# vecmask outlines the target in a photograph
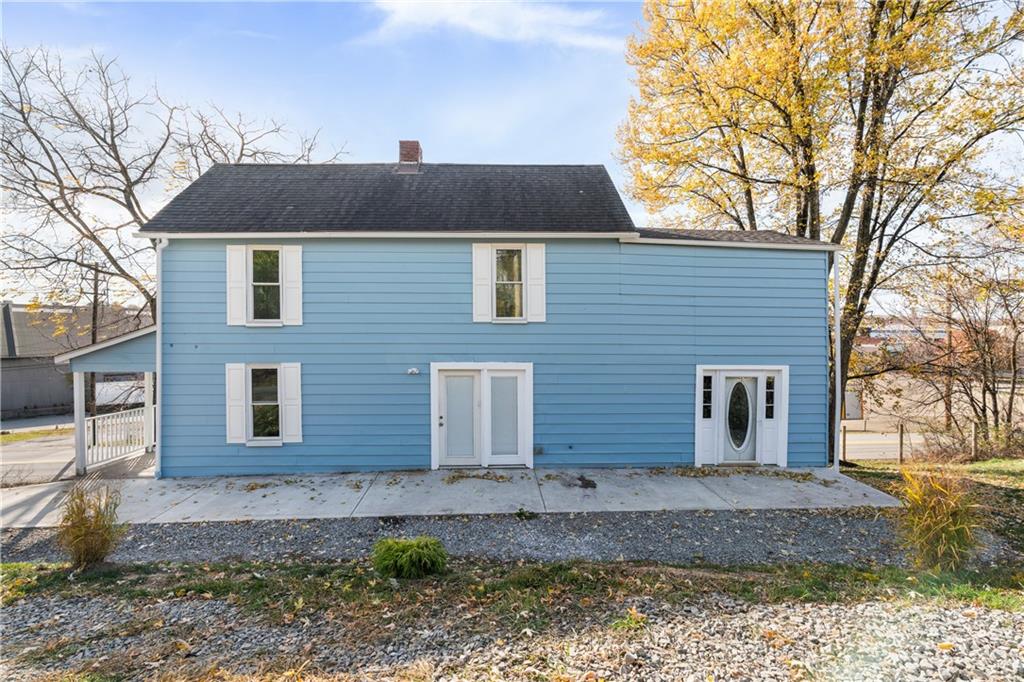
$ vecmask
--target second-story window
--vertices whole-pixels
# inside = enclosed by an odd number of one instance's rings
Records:
[[[279,249],[272,249],[252,248],[251,253],[251,319],[255,321],[277,321],[281,319],[281,266],[280,259],[281,253]]]
[[[499,319],[518,320],[525,318],[524,311],[523,290],[524,286],[523,269],[523,249],[516,247],[511,248],[495,248],[495,317]]]

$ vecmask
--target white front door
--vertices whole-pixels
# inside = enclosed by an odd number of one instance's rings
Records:
[[[440,374],[441,385],[438,427],[441,461],[441,466],[479,466],[481,462],[481,422],[480,373],[476,371],[445,371]]]
[[[724,440],[721,459],[725,462],[753,462],[757,460],[757,427],[759,411],[758,404],[758,377],[736,377],[726,376],[725,381],[725,401],[721,424]]]
[[[694,447],[696,466],[729,463],[753,463],[786,466],[788,459],[788,366],[734,366],[697,365]]]
[[[532,367],[530,363],[437,363],[432,365],[432,397],[435,414],[432,449],[432,466],[532,466],[533,434]]]

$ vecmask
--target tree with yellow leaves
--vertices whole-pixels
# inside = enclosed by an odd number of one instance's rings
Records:
[[[1024,11],[1014,3],[947,0],[684,0],[676,2],[649,0],[645,5],[646,29],[628,44],[627,59],[636,70],[637,91],[620,132],[622,156],[630,171],[632,195],[670,224],[746,230],[769,229],[845,245],[841,370],[847,374],[852,343],[872,297],[894,273],[916,264],[934,242],[975,216],[1000,212],[1020,185],[1021,150],[1016,135],[1024,124]]]

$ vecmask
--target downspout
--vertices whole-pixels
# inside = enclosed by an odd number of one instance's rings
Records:
[[[840,325],[841,315],[840,292],[839,261],[838,252],[833,252],[832,257],[834,300],[834,410],[833,451],[833,468],[838,474],[840,467],[841,427],[842,401],[844,396],[841,375],[841,346]]]
[[[162,290],[162,259],[163,251],[169,242],[166,238],[156,239],[156,310],[155,321],[156,327],[155,370],[156,385],[155,390],[155,411],[154,420],[155,442],[155,478],[160,479],[162,475],[162,391],[164,380],[162,369],[162,315],[163,311]]]

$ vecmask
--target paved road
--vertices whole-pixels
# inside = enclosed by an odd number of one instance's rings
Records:
[[[61,480],[74,477],[74,442],[73,435],[62,435],[46,436],[4,445],[0,454],[0,484],[8,486]]]
[[[59,481],[75,478],[73,434],[51,435],[1,446],[0,451],[0,487],[8,487]],[[120,479],[124,478],[153,477],[154,456],[150,454],[115,461],[89,471],[89,478]]]
[[[884,433],[872,432],[863,432],[848,430],[846,436],[846,458],[852,460],[869,459],[897,460],[899,452],[899,438],[897,433],[893,432]],[[923,434],[906,432],[904,436],[904,456],[909,457],[915,449],[924,446]]]
[[[69,427],[73,426],[73,414],[65,414],[63,415],[51,415],[13,419],[6,419],[0,422],[0,430],[15,432],[44,429],[50,427]]]

